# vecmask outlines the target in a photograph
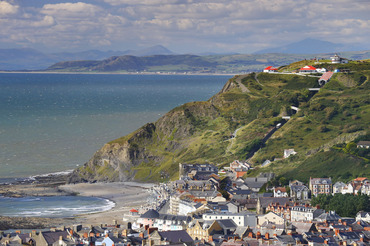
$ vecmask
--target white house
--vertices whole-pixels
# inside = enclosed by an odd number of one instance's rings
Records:
[[[315,70],[319,73],[323,73],[327,72],[327,69],[325,68],[318,68]]]
[[[278,69],[271,66],[266,67],[263,71],[263,72],[272,73],[278,72]]]
[[[295,149],[284,149],[284,158],[288,158],[289,156],[297,154],[298,153],[293,150]]]
[[[363,221],[370,223],[370,212],[367,212],[361,211],[357,213],[356,217],[356,221],[362,220]]]
[[[342,193],[343,188],[347,185],[346,184],[340,181],[336,182],[333,186],[333,195],[337,193]]]
[[[303,67],[298,71],[301,73],[316,73],[317,71],[315,67],[308,65]]]
[[[370,183],[368,183],[363,185],[362,185],[361,189],[361,193],[364,194],[368,195],[369,197],[370,195]]]
[[[348,63],[348,59],[340,57],[340,56],[336,54],[332,57],[331,58],[332,64]]]
[[[202,215],[202,219],[205,221],[216,220],[222,220],[229,219],[233,220],[236,225],[239,226],[244,226],[255,227],[257,223],[257,218],[256,214],[252,213],[207,213]]]
[[[277,187],[273,189],[274,195],[274,197],[288,197],[288,194],[285,187]]]
[[[296,206],[292,207],[291,212],[291,221],[302,221],[307,222],[312,221],[320,215],[325,212],[325,210],[315,207],[311,207],[307,205],[303,206]]]

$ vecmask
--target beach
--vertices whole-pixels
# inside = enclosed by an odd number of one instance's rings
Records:
[[[93,224],[93,225],[100,224],[113,224],[113,220],[117,220],[117,223],[122,223],[124,215],[128,215],[130,209],[135,209],[139,210],[141,206],[146,204],[149,194],[148,190],[155,185],[148,183],[124,182],[116,182],[114,183],[90,183],[68,184],[60,186],[59,189],[67,192],[76,193],[80,196],[90,196],[99,197],[111,200],[115,203],[115,207],[107,211],[91,214],[80,215],[75,217],[74,222],[88,225]]]
[[[13,217],[2,217],[3,222],[6,219],[8,225],[2,225],[2,229],[40,229],[44,227],[48,228],[62,226],[60,225],[69,226],[80,224],[87,226],[104,224],[111,225],[116,221],[119,225],[130,219],[129,210],[134,209],[144,213],[148,197],[151,195],[150,190],[155,184],[149,183],[125,182],[101,183],[89,183],[63,184],[55,185],[55,183],[45,182],[47,183],[34,183],[24,184],[0,185],[0,194],[7,196],[16,197],[41,196],[41,197],[60,196],[68,196],[97,197],[109,200],[114,203],[114,207],[108,210],[100,212],[88,213],[75,216],[71,218],[48,218],[31,217],[27,218]],[[38,228],[30,228],[30,225],[38,225]]]

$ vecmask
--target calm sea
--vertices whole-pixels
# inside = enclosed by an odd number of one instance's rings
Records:
[[[0,183],[12,179],[73,169],[89,160],[97,150],[109,141],[127,134],[148,122],[153,122],[172,108],[191,101],[207,100],[221,89],[230,76],[134,75],[29,74],[28,74],[0,73]]]

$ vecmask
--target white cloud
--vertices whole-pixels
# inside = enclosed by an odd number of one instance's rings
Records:
[[[5,1],[0,1],[0,17],[5,15],[9,15],[16,14],[18,11],[19,7],[17,5],[13,5]]]
[[[333,36],[341,42],[350,42],[354,40],[366,44],[369,38],[369,0],[274,0],[165,0],[104,0],[105,4],[98,1],[93,4],[89,1],[72,2],[65,0],[61,3],[45,4],[40,7],[27,7],[0,0],[0,44],[6,40],[9,43],[13,42],[46,45],[50,47],[84,49],[105,47],[115,49],[135,48],[135,46],[149,46],[155,44],[169,45],[173,50],[189,48],[189,52],[194,50],[231,49],[237,52],[248,52],[274,45],[278,45],[296,41],[309,37],[332,41]]]

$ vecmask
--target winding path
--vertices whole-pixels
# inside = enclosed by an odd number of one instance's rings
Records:
[[[248,76],[248,74],[246,75],[239,75],[235,80],[235,81],[241,89],[243,93],[248,92],[246,93],[250,93],[250,90],[242,83],[242,79],[243,79]]]

